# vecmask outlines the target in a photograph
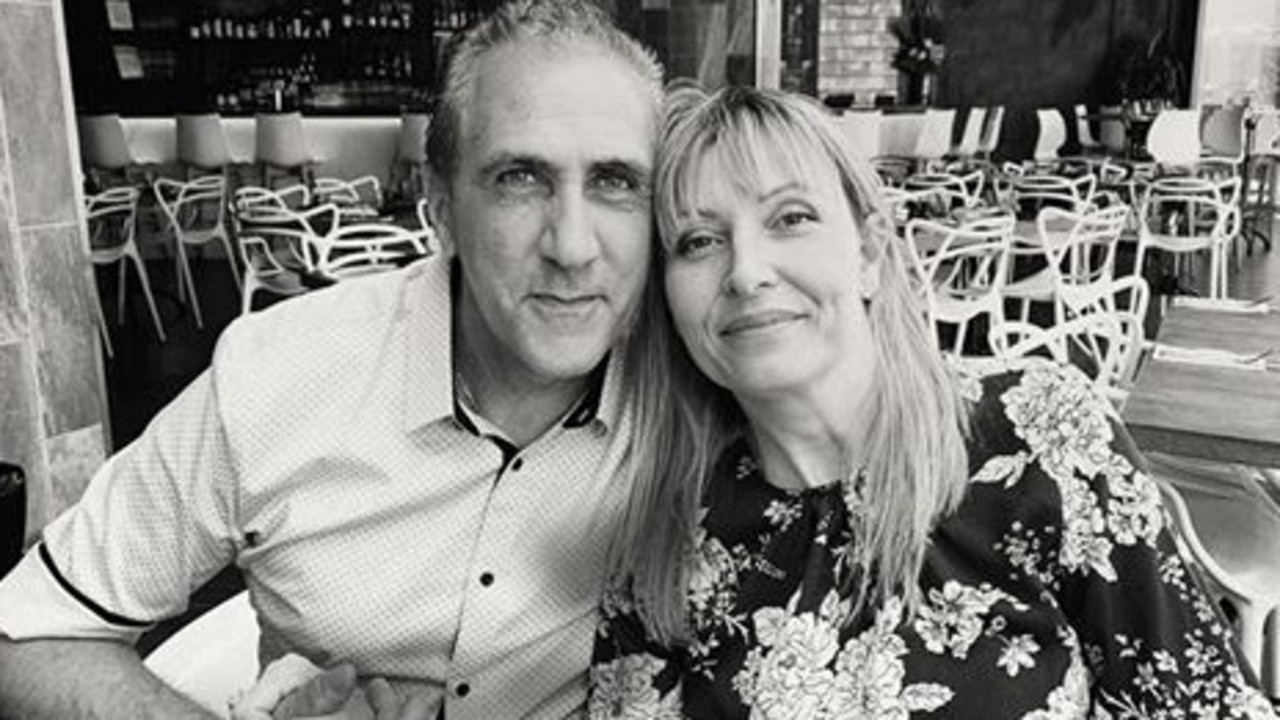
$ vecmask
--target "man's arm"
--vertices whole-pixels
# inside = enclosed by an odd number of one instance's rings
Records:
[[[210,713],[169,687],[146,668],[133,647],[116,641],[46,639],[16,642],[0,636],[0,717],[12,720],[77,720],[91,718],[133,720],[161,719],[182,720],[215,720],[218,716]]]

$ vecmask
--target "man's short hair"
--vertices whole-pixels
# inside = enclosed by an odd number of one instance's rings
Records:
[[[544,46],[579,44],[594,45],[627,64],[651,89],[656,114],[661,103],[663,71],[653,53],[618,28],[606,12],[589,0],[511,0],[500,5],[492,14],[462,33],[451,45],[444,82],[427,135],[428,163],[440,179],[451,180],[457,169],[464,109],[470,101],[480,60],[491,50],[520,41],[535,41]]]

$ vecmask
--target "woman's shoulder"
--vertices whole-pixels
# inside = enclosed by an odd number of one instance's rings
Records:
[[[1050,437],[1065,439],[1078,433],[1095,431],[1115,414],[1112,406],[1083,372],[1073,366],[1059,364],[1040,358],[1026,358],[997,365],[958,365],[956,371],[957,381],[966,406],[968,425],[968,447],[971,470],[976,470],[991,455],[1036,451],[1043,448]]]

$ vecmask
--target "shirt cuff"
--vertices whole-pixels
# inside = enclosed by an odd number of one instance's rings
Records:
[[[15,641],[45,638],[113,640],[133,644],[150,625],[121,618],[116,621],[103,617],[98,610],[87,605],[88,599],[79,599],[66,588],[42,556],[43,544],[38,544],[26,553],[19,563],[0,582],[0,634]]]

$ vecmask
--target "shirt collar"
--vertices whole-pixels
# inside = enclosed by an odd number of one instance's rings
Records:
[[[454,285],[457,281],[452,260],[446,257],[434,257],[416,263],[406,270],[409,275],[401,296],[405,354],[403,368],[404,385],[402,413],[404,431],[409,433],[437,420],[457,418],[452,355]],[[582,428],[597,420],[607,428],[616,425],[621,399],[622,356],[626,353],[619,350],[609,353],[590,373],[586,391],[560,425],[566,429]]]

